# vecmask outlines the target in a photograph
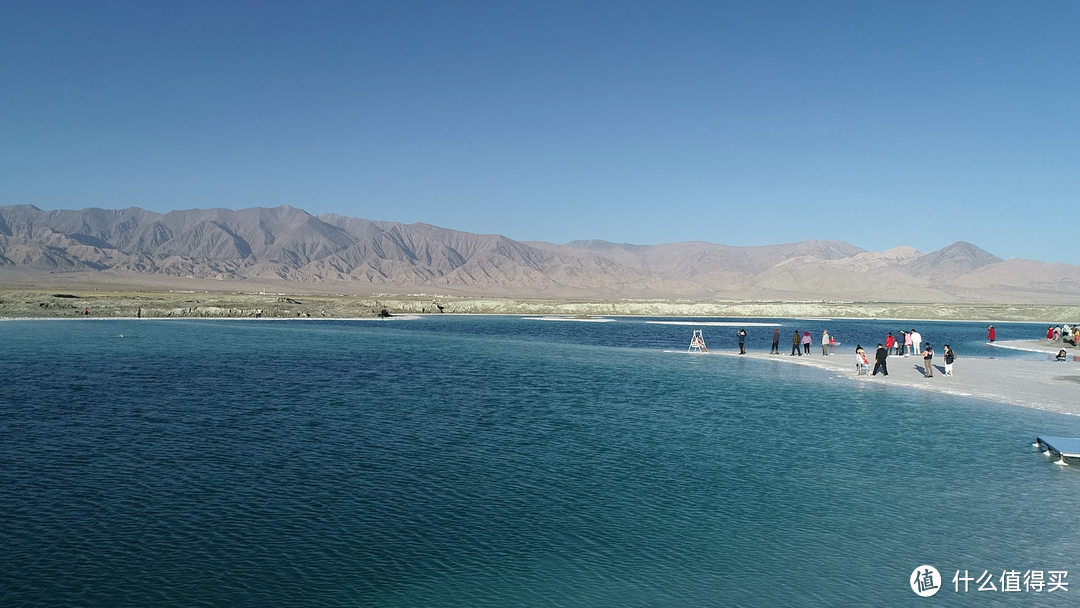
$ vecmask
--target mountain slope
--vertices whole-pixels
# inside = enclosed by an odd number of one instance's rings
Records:
[[[969,243],[958,242],[927,255],[903,246],[877,254],[840,241],[815,241],[753,247],[738,247],[702,242],[633,245],[594,240],[561,244],[515,241],[500,235],[466,233],[421,223],[403,224],[325,214],[316,217],[294,207],[184,210],[160,214],[136,208],[46,211],[23,205],[0,207],[0,267],[54,273],[117,273],[145,276],[429,287],[443,291],[479,294],[591,297],[710,297],[766,299],[850,299],[944,301],[967,298],[1025,299],[1037,294],[1065,297],[1080,296],[1080,267],[1021,260],[1004,261]]]
[[[912,260],[905,267],[907,272],[912,275],[936,279],[954,279],[985,266],[1002,262],[1003,260],[969,243],[960,241],[939,250]]]

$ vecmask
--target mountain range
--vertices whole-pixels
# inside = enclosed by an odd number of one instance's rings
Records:
[[[1075,303],[1080,297],[1080,266],[1015,259],[1003,260],[972,244],[961,241],[927,254],[906,246],[873,253],[841,241],[807,241],[780,245],[737,247],[703,242],[633,245],[594,240],[558,244],[515,240],[499,235],[466,233],[421,223],[403,224],[326,214],[315,216],[295,207],[189,210],[157,213],[138,208],[45,211],[29,205],[0,206],[0,281],[14,270],[69,276],[107,275],[143,278],[211,279],[246,282],[287,282],[386,292],[390,287],[448,294],[586,298],[687,298],[951,302],[969,301]]]

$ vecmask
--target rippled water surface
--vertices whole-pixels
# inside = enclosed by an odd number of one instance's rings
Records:
[[[953,571],[1066,570],[1078,581],[1068,596],[1080,595],[1079,466],[1055,467],[1029,447],[1036,434],[1080,436],[1079,418],[892,387],[860,385],[818,370],[728,357],[696,357],[662,351],[685,348],[691,328],[624,319],[611,323],[558,323],[496,318],[424,318],[408,321],[19,321],[0,325],[0,606],[303,606],[715,606],[896,605],[930,601],[958,605],[1062,605],[1065,594],[953,593]],[[1008,355],[985,347],[983,324],[931,324],[919,328],[927,339],[953,341],[968,356]],[[905,327],[898,322],[828,322],[847,347]],[[907,586],[913,567],[931,563],[945,574],[947,590],[922,601]],[[1038,337],[1038,326],[999,326],[999,338]],[[732,347],[732,328],[706,328],[719,347]],[[825,322],[784,320],[782,331],[804,326],[818,337]],[[767,349],[766,328],[753,328],[751,347]]]

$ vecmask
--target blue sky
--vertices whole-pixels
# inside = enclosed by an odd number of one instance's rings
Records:
[[[186,208],[294,205],[310,211],[407,222],[556,242],[587,238],[637,243],[701,240],[736,245],[760,245],[809,239],[840,239],[874,251],[907,244],[927,252],[966,239],[997,255],[1080,264],[1080,43],[1080,3],[1070,2],[521,2],[85,2],[7,1],[0,11],[0,204],[30,203],[46,209],[137,206],[157,211]]]

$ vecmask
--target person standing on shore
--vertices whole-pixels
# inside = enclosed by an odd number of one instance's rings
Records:
[[[779,354],[779,344],[780,338],[778,329],[774,328],[773,333],[770,354]]]
[[[943,354],[945,365],[945,376],[952,376],[953,364],[955,357],[954,351],[947,344],[943,346]]]
[[[1049,326],[1047,331],[1046,338],[1049,341],[1053,339],[1053,326]]]
[[[809,331],[805,331],[802,338],[802,343],[805,354],[809,355],[812,343],[812,339]]]
[[[877,374],[880,369],[884,376],[888,376],[886,361],[888,355],[888,351],[880,342],[877,346],[875,357],[875,365],[871,375],[873,376]]]
[[[834,335],[830,335],[829,342],[829,355],[835,355],[835,346],[837,342]]]
[[[886,339],[885,343],[885,347],[888,352],[892,352],[894,346],[895,340],[892,332],[889,332]]]
[[[990,325],[988,329],[988,340],[991,344],[995,341],[996,337],[996,331],[993,325]]]
[[[823,333],[821,342],[822,352],[823,356],[828,356],[828,346],[830,342],[830,338],[829,334],[827,330],[823,330]]]
[[[904,334],[904,347],[905,349],[904,356],[907,357],[913,354],[913,342],[912,333],[908,332]]]
[[[913,353],[921,352],[922,344],[922,337],[920,333],[913,329],[911,332],[911,336],[913,348]]]
[[[797,355],[802,356],[800,345],[800,336],[799,331],[795,330],[793,336],[792,349],[791,356]]]
[[[933,377],[933,371],[932,360],[934,352],[930,344],[928,342],[922,352],[924,361],[924,377],[929,378]]]
[[[747,334],[744,329],[740,329],[737,333],[737,339],[740,351],[740,355],[745,354],[745,342]]]

